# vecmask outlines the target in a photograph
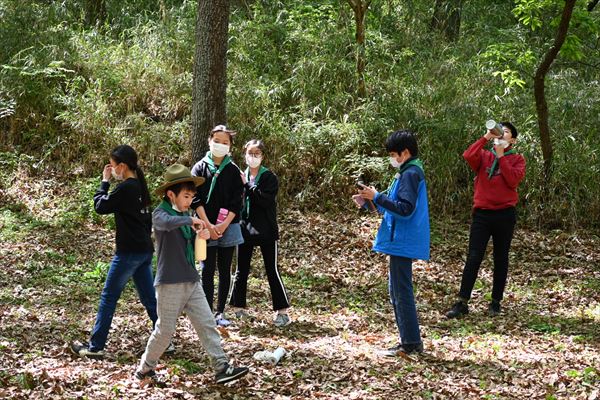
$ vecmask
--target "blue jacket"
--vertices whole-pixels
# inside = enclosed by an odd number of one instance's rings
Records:
[[[430,232],[427,189],[423,170],[418,165],[404,165],[396,175],[387,196],[378,192],[373,200],[378,209],[384,215],[374,243],[373,250],[381,253],[414,259],[429,260],[430,254]]]

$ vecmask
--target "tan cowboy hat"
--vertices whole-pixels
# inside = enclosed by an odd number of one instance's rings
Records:
[[[159,187],[155,190],[155,193],[160,196],[163,196],[166,191],[166,189],[174,185],[184,182],[193,182],[195,186],[199,186],[203,184],[206,178],[192,176],[191,172],[186,166],[179,164],[173,164],[167,168],[164,177],[165,182]]]

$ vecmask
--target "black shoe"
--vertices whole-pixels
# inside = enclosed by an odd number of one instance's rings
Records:
[[[495,300],[492,300],[489,306],[488,310],[488,314],[490,317],[494,317],[499,315],[501,311],[500,302]]]
[[[134,375],[136,379],[143,380],[147,378],[148,378],[152,380],[156,380],[156,375],[155,371],[151,369],[145,372],[143,372],[139,370],[136,371]]]
[[[382,350],[378,351],[378,355],[385,357],[394,357],[398,355],[398,353],[402,352],[402,344],[398,344],[394,346],[387,349]]]
[[[82,344],[73,342],[70,344],[70,348],[73,353],[82,357],[86,357],[91,359],[95,359],[102,360],[105,354],[103,350],[95,351],[90,350],[88,344]]]
[[[392,347],[385,350],[380,350],[379,355],[386,357],[393,357],[397,356],[401,353],[408,355],[419,353],[423,352],[423,343],[417,343],[413,344],[398,344]]]
[[[469,310],[468,311],[468,306],[466,302],[462,300],[459,301],[453,305],[452,309],[447,312],[446,315],[447,318],[457,318],[462,316],[468,314]]]
[[[215,379],[217,383],[222,384],[234,381],[244,376],[249,372],[249,368],[245,367],[234,367],[228,364],[223,370],[215,375]]]
[[[400,351],[408,355],[412,354],[421,353],[422,353],[424,349],[422,343],[416,343],[412,344],[406,344],[402,345]]]

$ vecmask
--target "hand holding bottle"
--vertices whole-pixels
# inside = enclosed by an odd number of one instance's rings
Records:
[[[200,231],[204,230],[206,227],[204,221],[201,220],[201,219],[194,217],[192,217],[192,229],[197,233]]]

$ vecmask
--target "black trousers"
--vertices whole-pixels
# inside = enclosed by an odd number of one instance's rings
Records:
[[[463,272],[459,296],[465,299],[470,299],[472,290],[474,286],[482,260],[483,260],[488,242],[491,236],[493,241],[493,258],[494,262],[493,281],[492,300],[502,301],[508,273],[509,251],[516,221],[516,212],[514,206],[500,210],[492,210],[474,209],[470,233],[468,255]]]
[[[212,246],[207,248],[207,255],[202,272],[202,285],[210,308],[213,310],[214,284],[214,277],[215,271],[218,265],[219,276],[217,312],[222,313],[227,302],[231,281],[231,267],[235,246],[229,247],[224,247]]]
[[[247,283],[250,270],[253,251],[256,246],[260,247],[269,284],[272,297],[273,311],[289,308],[289,303],[284,286],[277,267],[277,241],[268,241],[258,243],[246,242],[238,246],[237,269],[235,276],[233,292],[230,303],[231,306],[246,308]]]

